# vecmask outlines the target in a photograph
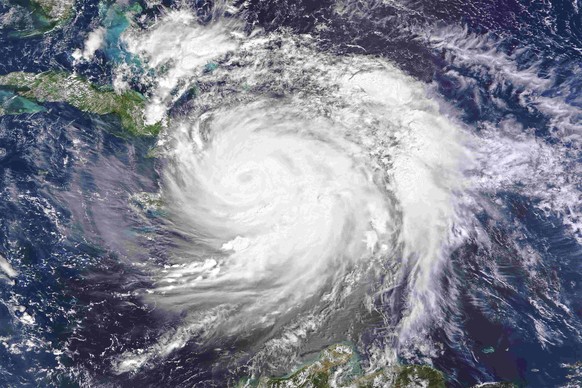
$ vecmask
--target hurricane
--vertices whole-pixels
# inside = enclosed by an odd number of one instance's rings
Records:
[[[581,39],[578,4],[566,0],[547,3],[372,1],[162,1],[65,2],[55,9],[41,1],[0,6],[0,100],[0,322],[0,386],[160,387],[379,387],[578,386],[580,382],[581,316],[580,139]]]
[[[288,325],[322,333],[335,324],[332,317],[340,304],[353,304],[364,298],[369,312],[394,289],[406,295],[406,302],[393,300],[394,315],[400,309],[406,309],[405,319],[397,324],[400,336],[387,342],[396,348],[410,340],[423,341],[422,328],[441,314],[447,303],[438,280],[446,264],[446,256],[459,239],[453,232],[464,225],[459,213],[465,188],[462,177],[471,160],[467,152],[468,141],[461,124],[441,112],[439,105],[428,97],[429,90],[387,62],[356,57],[340,60],[316,52],[309,41],[282,34],[267,40],[263,38],[238,41],[238,50],[229,52],[219,65],[230,70],[198,73],[198,82],[205,79],[227,79],[229,84],[244,81],[244,89],[262,91],[226,97],[219,90],[207,92],[204,111],[191,110],[173,122],[159,140],[158,151],[162,157],[160,195],[165,218],[159,229],[171,245],[165,265],[151,268],[155,282],[143,294],[160,308],[186,314],[181,328],[157,342],[148,353],[127,353],[117,363],[120,373],[137,364],[147,367],[167,349],[184,346],[191,337],[209,345],[218,338],[257,336],[256,343],[266,342],[266,352],[278,352],[279,363],[294,359],[294,352],[301,343],[289,338]],[[263,66],[253,61],[251,54],[259,52],[277,59],[278,63]],[[281,89],[302,83],[300,90],[288,96],[277,95]],[[214,39],[225,43],[223,47],[233,47],[236,34]],[[159,67],[158,55],[165,57],[165,51],[144,53]],[[199,48],[192,44],[180,54],[192,58]],[[152,41],[163,27],[154,26],[147,41]],[[176,85],[193,76],[190,72],[173,80]],[[281,339],[268,338],[274,329],[280,331]],[[294,64],[294,56],[311,59]],[[379,357],[394,359],[394,352]],[[260,369],[262,355],[255,361]],[[398,282],[411,282],[402,288]]]
[[[198,304],[211,304],[221,300],[242,305],[243,323],[250,323],[254,317],[266,322],[315,296],[326,283],[337,284],[351,267],[362,265],[378,252],[387,251],[391,233],[390,205],[384,195],[383,177],[371,168],[362,149],[342,139],[342,130],[324,119],[309,121],[298,112],[286,112],[263,103],[230,112],[215,112],[215,117],[180,128],[175,151],[166,178],[165,191],[174,223],[181,233],[207,248],[187,256],[188,246],[183,248],[182,265],[165,275],[157,291],[180,306],[194,307]]]

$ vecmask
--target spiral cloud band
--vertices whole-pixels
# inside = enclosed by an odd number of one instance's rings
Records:
[[[182,232],[203,246],[204,256],[193,261],[190,255],[184,256],[184,263],[161,280],[158,292],[170,297],[181,306],[214,303],[234,303],[241,307],[247,323],[285,313],[317,294],[327,283],[338,280],[353,266],[377,253],[388,250],[391,212],[386,198],[378,184],[382,183],[367,164],[363,149],[333,133],[335,123],[322,119],[308,121],[297,112],[270,107],[265,103],[256,103],[251,106],[213,115],[191,126],[184,124],[176,133],[175,141],[182,146],[175,148],[165,179],[167,193],[176,221]]]
[[[463,132],[436,101],[427,96],[427,88],[387,62],[368,57],[335,57],[319,53],[308,37],[294,37],[283,33],[237,40],[222,33],[228,25],[202,26],[187,21],[172,25],[178,35],[198,36],[203,29],[217,42],[213,70],[204,70],[202,62],[195,66],[182,66],[182,60],[205,52],[197,41],[179,45],[170,61],[164,45],[167,30],[163,19],[144,36],[128,35],[129,45],[152,65],[151,71],[179,68],[179,72],[164,72],[173,86],[167,90],[158,83],[153,95],[166,97],[176,104],[171,114],[162,103],[155,106],[172,119],[158,142],[161,182],[160,193],[162,216],[155,221],[164,225],[156,232],[164,252],[155,251],[148,267],[154,283],[144,292],[144,297],[162,311],[176,311],[182,324],[166,332],[144,350],[125,352],[114,364],[116,372],[130,371],[164,358],[192,341],[213,348],[227,338],[252,339],[256,366],[289,362],[312,337],[317,340],[330,332],[357,331],[360,316],[345,316],[345,305],[356,306],[365,315],[380,306],[385,324],[397,334],[373,350],[377,363],[393,362],[398,348],[409,342],[425,343],[425,328],[429,322],[441,320],[443,310],[452,303],[441,291],[441,274],[448,264],[448,250],[464,237],[463,225],[457,215],[462,199],[464,169],[472,165],[466,162]],[[182,94],[194,87],[196,96],[190,101],[181,101]]]

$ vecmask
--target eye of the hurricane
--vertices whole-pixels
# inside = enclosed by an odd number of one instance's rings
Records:
[[[342,131],[335,131],[333,125],[322,120],[311,123],[295,116],[266,114],[260,108],[218,113],[204,123],[205,135],[200,134],[200,122],[193,125],[184,124],[174,129],[168,168],[165,175],[167,202],[174,226],[188,237],[181,250],[176,250],[175,264],[166,269],[155,291],[160,299],[181,308],[230,306],[247,324],[263,314],[274,316],[300,306],[311,297],[331,292],[330,284],[337,284],[358,266],[386,251],[390,224],[387,198],[377,184],[378,178],[369,166],[365,151],[342,136]]]

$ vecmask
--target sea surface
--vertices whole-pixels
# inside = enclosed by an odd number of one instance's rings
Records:
[[[241,378],[285,375],[330,345],[348,341],[357,350],[365,373],[396,364],[428,364],[443,372],[451,387],[467,387],[486,382],[508,382],[527,387],[580,386],[582,354],[582,3],[578,0],[524,1],[252,1],[225,2],[190,1],[101,2],[80,0],[74,4],[72,16],[51,30],[34,33],[40,25],[20,2],[0,2],[0,73],[66,71],[117,90],[132,88],[147,97],[146,120],[166,123],[159,137],[120,136],[120,119],[80,111],[66,103],[38,103],[26,113],[0,115],[0,386],[235,386]]]

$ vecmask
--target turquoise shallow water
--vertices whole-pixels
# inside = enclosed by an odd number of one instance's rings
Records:
[[[0,102],[4,110],[8,114],[12,114],[33,113],[40,112],[45,110],[45,108],[29,100],[19,96],[9,91],[4,90],[0,90]]]
[[[237,18],[243,21],[242,34],[261,28],[268,33],[283,29],[291,35],[308,33],[318,50],[342,58],[357,55],[386,58],[447,102],[448,111],[476,140],[471,150],[477,162],[468,174],[479,183],[471,193],[468,211],[478,233],[467,238],[450,253],[438,281],[445,299],[452,301],[439,321],[426,328],[429,346],[410,343],[395,350],[399,363],[431,363],[445,374],[451,386],[468,386],[487,381],[509,381],[521,386],[544,387],[581,383],[574,364],[581,360],[582,300],[582,252],[580,244],[580,124],[582,101],[580,2],[556,1],[547,3],[470,1],[339,4],[328,2],[246,2]],[[165,162],[154,153],[155,138],[115,138],[117,118],[81,112],[64,103],[43,104],[19,97],[9,90],[0,90],[0,102],[6,115],[0,117],[0,253],[18,274],[0,279],[0,386],[160,386],[226,386],[249,374],[249,364],[265,339],[276,338],[280,326],[242,338],[216,337],[202,347],[196,337],[142,369],[118,374],[112,367],[125,352],[154,348],[159,338],[179,331],[183,316],[173,311],[169,313],[138,294],[153,285],[147,263],[166,264],[173,252],[180,252],[183,235],[167,227],[168,211],[134,198],[136,193],[158,191]],[[75,16],[53,31],[25,37],[18,33],[44,27],[35,19],[5,25],[0,32],[0,72],[72,70],[100,84],[111,85],[120,63],[134,69],[129,85],[147,96],[153,85],[141,82],[145,75],[156,79],[156,71],[144,69],[142,58],[128,52],[121,36],[131,27],[130,12],[139,26],[165,14],[160,7],[149,8],[142,2],[119,4],[84,1],[75,4]],[[345,337],[349,327],[364,368],[372,357],[372,347],[391,342],[406,310],[408,289],[397,285],[371,301],[377,309],[368,316],[361,304],[346,304],[340,323],[332,322],[324,335],[315,334],[303,349],[308,356]],[[171,107],[175,117],[211,107],[209,96],[222,95],[226,104],[237,91],[227,83],[247,57],[231,63],[227,57],[208,63],[190,90]],[[76,64],[71,53],[82,46],[89,32],[100,26],[106,29],[104,44],[91,61]],[[283,100],[287,91],[301,92],[302,83],[253,87],[246,85],[243,92]],[[258,70],[286,66],[256,50],[253,55]],[[205,26],[211,16],[210,6],[197,2],[187,4]],[[1,3],[3,22],[15,11],[11,4]],[[302,360],[283,370],[265,369],[283,376]],[[273,41],[273,52],[284,43]]]

